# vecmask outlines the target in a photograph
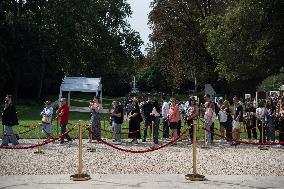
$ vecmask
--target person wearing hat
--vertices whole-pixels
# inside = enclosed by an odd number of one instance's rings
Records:
[[[41,113],[40,114],[42,117],[42,129],[43,133],[45,133],[47,137],[48,138],[52,138],[51,132],[52,126],[52,118],[53,110],[51,101],[47,101],[43,104],[45,104],[45,106]]]

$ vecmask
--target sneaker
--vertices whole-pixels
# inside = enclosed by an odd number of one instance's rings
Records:
[[[68,143],[69,148],[71,145],[72,147],[72,143],[74,142],[70,141]]]
[[[115,145],[121,145],[122,143],[123,142],[117,141],[112,143]]]
[[[145,143],[146,141],[146,139],[143,139],[142,142]]]

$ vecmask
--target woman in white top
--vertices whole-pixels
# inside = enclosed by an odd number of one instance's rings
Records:
[[[51,132],[52,128],[52,116],[53,112],[52,103],[50,101],[46,101],[45,103],[45,107],[44,108],[40,114],[42,117],[42,128],[43,134],[44,132],[47,136],[47,138],[52,138]]]
[[[226,128],[227,118],[228,116],[226,112],[226,108],[225,105],[222,105],[220,110],[219,113],[220,129],[222,137],[226,136],[225,135],[225,132],[224,132]],[[223,137],[221,140],[221,143],[223,143]]]
[[[212,143],[211,137],[210,128],[213,122],[212,120],[213,116],[213,111],[211,107],[209,102],[205,102],[205,112],[204,117],[206,129],[206,135],[207,143],[210,144]]]

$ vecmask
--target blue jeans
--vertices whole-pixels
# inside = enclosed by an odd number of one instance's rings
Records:
[[[13,131],[12,126],[4,126],[4,135],[2,143],[2,146],[8,146],[9,141],[14,145],[18,145],[19,143]]]
[[[212,141],[211,136],[211,132],[209,132],[212,124],[212,121],[208,121],[210,122],[206,122],[206,135],[207,143],[211,143]]]
[[[169,138],[169,127],[167,118],[163,118],[163,138]]]
[[[64,143],[64,139],[65,137],[68,141],[72,141],[72,140],[68,134],[65,134],[65,135],[61,137],[60,142],[62,144]],[[61,131],[61,135],[66,132],[66,128],[67,124],[60,124]]]
[[[118,124],[113,121],[112,123],[114,134],[115,132],[115,141],[117,142],[121,142],[121,124]]]
[[[266,133],[267,141],[268,141],[272,140],[270,141],[275,142],[275,138],[274,125],[273,123],[268,123],[267,126],[266,131],[265,129]]]

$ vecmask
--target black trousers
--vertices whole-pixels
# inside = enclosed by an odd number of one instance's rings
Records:
[[[283,119],[279,121],[279,142],[283,143],[283,144],[280,145],[284,146],[284,123],[284,119]]]
[[[248,138],[249,139],[251,139],[252,138],[252,134],[254,139],[257,139],[257,133],[256,129],[255,124],[253,125],[246,125],[247,132]]]

